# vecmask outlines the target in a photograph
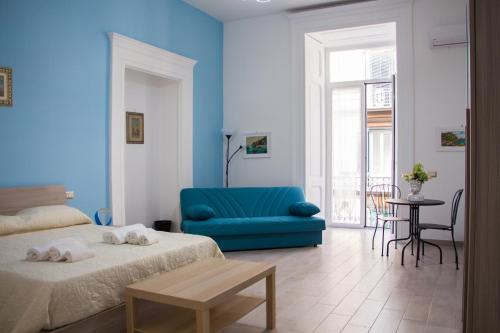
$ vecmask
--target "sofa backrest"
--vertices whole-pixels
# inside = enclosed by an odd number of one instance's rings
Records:
[[[229,218],[248,217],[271,216],[285,216],[290,215],[288,210],[290,205],[296,202],[305,201],[303,190],[299,187],[248,187],[244,188],[195,188],[183,189],[180,194],[182,219],[186,219],[185,212],[188,207],[199,204],[204,204],[213,208],[216,214],[215,218]]]

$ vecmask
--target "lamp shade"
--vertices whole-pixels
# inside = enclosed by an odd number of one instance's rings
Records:
[[[221,131],[222,135],[227,136],[233,136],[236,132],[235,130],[231,129],[223,128]]]

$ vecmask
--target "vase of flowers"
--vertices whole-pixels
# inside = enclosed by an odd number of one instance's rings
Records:
[[[422,184],[432,178],[424,169],[423,165],[420,163],[418,163],[413,166],[412,172],[405,173],[401,176],[410,184],[410,192],[407,196],[407,201],[424,201],[424,196],[420,193],[422,189]]]

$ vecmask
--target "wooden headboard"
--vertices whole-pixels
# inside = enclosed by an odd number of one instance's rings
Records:
[[[66,195],[64,186],[60,185],[50,185],[52,186],[34,187],[0,188],[0,215],[13,215],[22,209],[39,206],[65,204],[66,202]]]

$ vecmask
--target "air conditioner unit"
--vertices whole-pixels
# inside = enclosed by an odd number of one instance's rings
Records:
[[[433,29],[430,34],[431,42],[431,47],[433,48],[446,47],[459,46],[467,44],[467,30],[465,24],[459,24],[455,25],[440,26]]]

